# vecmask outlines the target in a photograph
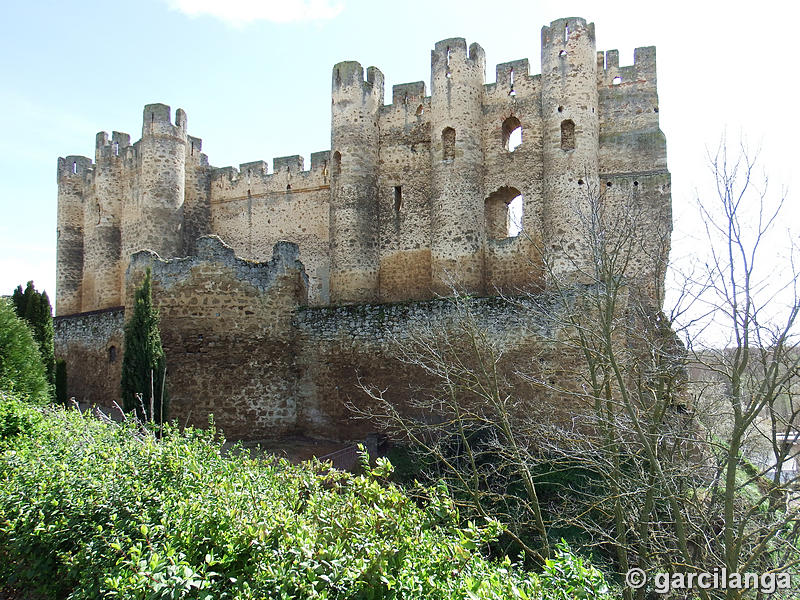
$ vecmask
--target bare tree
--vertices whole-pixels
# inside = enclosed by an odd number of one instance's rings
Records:
[[[704,375],[695,383],[695,403],[704,426],[706,451],[713,468],[708,488],[710,493],[704,508],[719,520],[718,532],[708,538],[707,559],[731,572],[793,570],[798,563],[798,504],[793,497],[798,483],[796,466],[800,405],[797,395],[799,356],[797,319],[800,303],[794,239],[780,231],[785,195],[769,197],[767,177],[757,178],[757,154],[751,154],[743,144],[732,159],[724,141],[710,159],[715,185],[714,202],[699,202],[708,242],[709,255],[702,281],[693,280],[695,304],[700,306],[705,322],[701,330],[721,332],[723,336],[690,338],[694,369]],[[738,598],[737,590],[728,590],[726,598]]]
[[[710,258],[694,268],[677,290],[670,310],[664,310],[664,275],[670,231],[655,228],[635,202],[610,198],[598,189],[587,189],[580,214],[582,242],[587,251],[566,277],[550,268],[553,263],[543,252],[547,290],[503,299],[520,316],[518,335],[530,341],[525,358],[509,350],[508,340],[485,315],[485,301],[454,294],[450,321],[437,321],[398,342],[398,358],[425,374],[401,410],[382,391],[365,385],[372,406],[361,413],[379,421],[427,455],[435,477],[444,477],[458,501],[475,514],[501,519],[513,541],[536,561],[548,556],[552,536],[570,527],[583,531],[582,542],[607,554],[620,574],[635,566],[653,576],[657,573],[784,572],[798,565],[797,455],[800,444],[796,320],[798,312],[797,275],[790,251],[781,283],[772,264],[761,257],[780,218],[782,199],[770,206],[765,187],[754,186],[755,160],[743,149],[736,161],[729,162],[725,145],[710,159],[717,193],[699,202]],[[746,589],[694,589],[701,598],[741,598]],[[727,322],[730,345],[718,348],[710,334]],[[622,588],[626,598],[645,597],[647,589]]]

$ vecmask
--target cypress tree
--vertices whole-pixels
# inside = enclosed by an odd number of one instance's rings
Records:
[[[46,379],[51,389],[51,397],[54,393],[55,383],[54,332],[51,304],[45,290],[41,293],[36,290],[32,281],[28,281],[25,290],[19,285],[12,294],[12,300],[17,316],[25,321],[31,329],[33,337],[37,344],[45,370]]]
[[[125,326],[124,351],[122,366],[121,388],[124,411],[136,410],[137,416],[144,421],[152,421],[158,423],[167,418],[168,396],[165,384],[166,364],[159,331],[159,317],[157,309],[153,306],[151,287],[151,272],[148,268],[143,284],[136,290],[133,314]]]

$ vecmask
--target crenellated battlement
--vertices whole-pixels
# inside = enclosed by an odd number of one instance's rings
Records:
[[[593,45],[595,44],[595,28],[594,23],[587,23],[585,19],[577,17],[569,17],[555,20],[548,26],[543,26],[541,32],[541,38],[543,57],[546,51],[560,53],[567,45],[570,39],[581,37],[585,34],[587,42]]]
[[[299,155],[288,155],[290,156],[277,157],[273,159],[273,173],[280,173],[295,174],[304,171],[304,158]]]
[[[397,105],[413,105],[415,108],[425,97],[426,91],[424,81],[417,81],[417,82],[398,84],[394,85],[392,89],[392,104]]]
[[[58,167],[57,171],[58,179],[67,178],[76,179],[74,178],[84,179],[88,173],[92,170],[94,165],[92,159],[84,156],[74,155],[58,158]]]
[[[355,99],[362,97],[371,97],[382,106],[384,95],[384,75],[377,67],[371,66],[366,69],[366,78],[363,67],[356,61],[345,61],[336,64],[333,68],[332,75],[332,90],[335,103],[338,96],[345,97],[351,96]]]
[[[311,153],[310,158],[310,167],[311,171],[319,170],[327,172],[330,160],[330,151],[328,150]]]
[[[526,58],[496,65],[496,83],[498,86],[507,87],[510,91],[514,90],[515,84],[518,84],[519,80],[529,77],[529,60]]]
[[[171,119],[171,110],[170,106],[164,104],[157,103],[146,105],[143,110],[143,115],[142,138],[157,136],[164,136],[185,139],[188,125],[186,113],[180,108],[176,111],[174,124]]]
[[[98,163],[104,160],[127,160],[131,158],[135,155],[135,149],[130,145],[130,134],[113,131],[110,140],[107,132],[101,131],[96,134],[95,151],[95,162]]]
[[[319,151],[311,154],[310,168],[305,170],[305,161],[302,155],[292,155],[272,158],[272,170],[270,171],[268,162],[263,160],[252,161],[240,164],[238,168],[230,166],[218,168],[212,168],[209,175],[212,182],[221,180],[234,181],[244,181],[248,183],[254,183],[258,182],[269,186],[270,182],[277,176],[283,181],[287,175],[294,177],[308,177],[313,174],[327,175],[329,169],[330,151]]]
[[[485,52],[479,44],[474,41],[469,47],[468,52],[465,38],[456,37],[442,40],[436,43],[431,53],[432,69],[434,72],[440,70],[448,71],[452,72],[458,65],[470,64],[481,69],[485,68]]]
[[[632,83],[647,84],[655,90],[656,84],[656,48],[652,46],[635,48],[634,53],[634,65],[619,67],[619,54],[617,50],[612,50],[597,53],[598,86],[626,86]]]
[[[262,160],[255,161],[239,164],[239,172],[243,177],[252,178],[252,177],[261,178],[268,176],[268,163]]]
[[[636,48],[632,65],[620,66],[618,50],[596,51],[594,23],[572,16],[541,27],[540,68],[526,58],[497,63],[493,82],[486,82],[486,54],[479,44],[457,36],[434,42],[428,79],[392,85],[390,104],[384,104],[385,78],[380,69],[350,60],[332,66],[330,106],[331,149],[312,153],[309,165],[297,154],[218,168],[209,165],[202,139],[189,134],[186,112],[160,103],[147,104],[142,111],[142,138],[133,143],[128,133],[97,133],[94,161],[80,155],[58,159],[59,218],[75,223],[63,254],[73,256],[71,282],[82,269],[82,291],[73,286],[71,306],[89,307],[101,296],[96,282],[117,280],[132,252],[147,247],[167,258],[196,254],[201,235],[218,234],[246,259],[265,260],[274,243],[285,240],[297,243],[310,278],[309,300],[316,305],[418,299],[449,292],[452,282],[477,295],[546,285],[540,267],[545,248],[557,271],[575,271],[586,251],[575,233],[581,225],[575,214],[588,189],[611,182],[616,195],[638,180],[637,196],[646,195],[654,214],[668,202],[668,180],[665,139],[659,128],[655,47]],[[641,273],[657,271],[656,258],[637,261]],[[652,217],[664,230],[664,215]],[[648,177],[667,181],[651,186]],[[614,173],[635,179],[621,181]]]

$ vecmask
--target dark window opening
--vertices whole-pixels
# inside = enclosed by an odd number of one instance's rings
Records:
[[[116,346],[113,345],[108,348],[108,359],[109,363],[112,363],[116,362],[117,356],[117,351]]]
[[[567,56],[567,54],[566,50],[561,50],[559,53],[559,57],[563,57],[562,58]]]
[[[333,176],[338,176],[341,172],[341,153],[337,150],[333,155],[333,161],[332,172]]]
[[[416,116],[418,117],[424,114],[424,106],[421,104],[417,107],[416,112]]]
[[[402,186],[394,186],[393,190],[394,196],[394,210],[396,215],[398,215],[401,209],[402,205]]]
[[[286,189],[288,191],[292,189],[292,188],[291,184],[287,184]]]
[[[455,157],[455,147],[456,131],[451,127],[447,127],[442,132],[443,158],[444,161],[453,161]]]
[[[502,133],[503,147],[509,152],[513,152],[522,142],[522,129],[521,124],[518,118],[511,116],[504,121],[502,125]]]
[[[523,196],[518,189],[508,186],[503,186],[488,196],[485,202],[485,227],[487,237],[491,239],[501,239],[515,237],[522,231],[524,200]]]
[[[575,123],[570,118],[561,122],[561,149],[566,151],[575,149]]]

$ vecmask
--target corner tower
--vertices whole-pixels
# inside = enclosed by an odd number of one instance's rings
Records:
[[[124,211],[122,254],[124,258],[123,269],[127,267],[127,261],[132,253],[142,249],[151,249],[164,258],[180,257],[184,255],[182,230],[185,187],[185,166],[187,121],[185,112],[181,109],[176,110],[175,123],[171,122],[171,107],[161,104],[152,104],[144,106],[143,117],[142,138],[138,144],[138,161],[139,169],[138,184],[134,189],[132,202]]]
[[[55,311],[57,316],[81,313],[83,268],[84,257],[83,242],[84,204],[85,182],[92,165],[91,159],[81,156],[69,156],[58,159],[57,181],[58,185],[56,302]]]
[[[431,159],[432,163],[431,252],[432,288],[435,293],[450,294],[452,283],[462,288],[468,293],[481,294],[485,291],[483,247],[485,238],[484,223],[484,156],[482,144],[481,125],[485,75],[485,54],[480,45],[473,43],[468,50],[464,38],[452,38],[438,42],[431,54]]]
[[[332,112],[330,230],[330,299],[332,304],[376,301],[378,294],[379,253],[378,194],[379,110],[383,104],[384,76],[376,67],[368,67],[365,80],[363,67],[358,62],[350,61],[334,65],[332,76]]]
[[[115,307],[122,304],[121,269],[121,218],[124,189],[124,160],[131,141],[127,134],[113,132],[111,140],[106,132],[101,132],[96,135],[95,162],[92,193],[84,204],[84,266],[82,304],[82,312]]]
[[[597,79],[597,64],[594,23],[588,24],[582,18],[566,18],[557,20],[542,28],[541,38],[542,108],[544,190],[543,233],[545,257],[551,261],[554,276],[572,276],[580,278],[580,271],[587,266],[588,251],[583,221],[588,215],[590,194],[597,194],[599,190],[598,165],[599,127]]]

